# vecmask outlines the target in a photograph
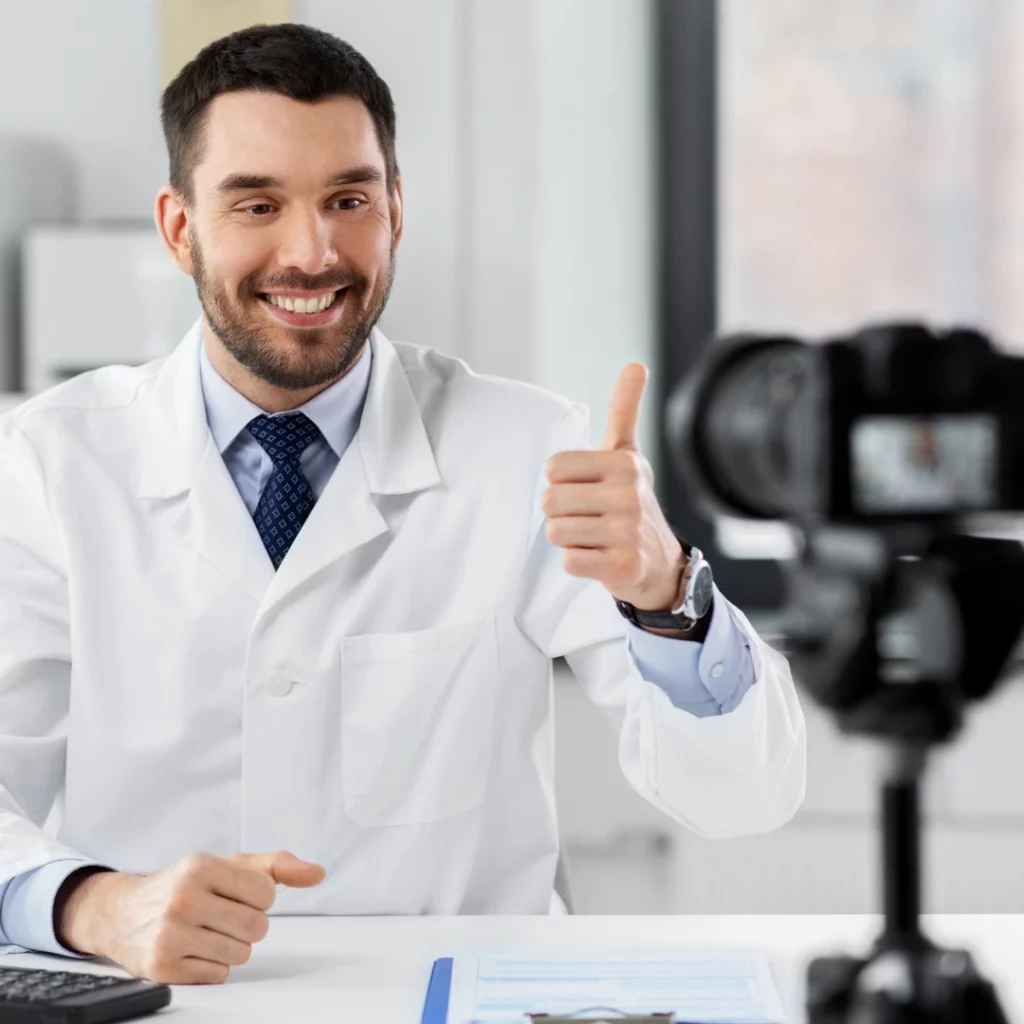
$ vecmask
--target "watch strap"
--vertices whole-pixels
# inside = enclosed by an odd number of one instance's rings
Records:
[[[615,599],[616,606],[621,614],[629,621],[638,627],[659,629],[691,631],[697,623],[682,615],[669,611],[660,612],[644,611],[636,608],[631,604]]]

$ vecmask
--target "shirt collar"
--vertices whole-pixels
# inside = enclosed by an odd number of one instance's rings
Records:
[[[343,377],[292,412],[301,411],[313,421],[337,457],[341,458],[357,431],[368,386],[372,361],[372,347],[368,342],[358,360]],[[205,344],[200,343],[200,377],[207,422],[219,452],[223,455],[253,418],[262,415],[284,415],[267,413],[236,390],[217,372],[208,356]]]

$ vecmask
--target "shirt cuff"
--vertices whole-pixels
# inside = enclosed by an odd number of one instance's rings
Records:
[[[58,892],[66,879],[76,871],[86,867],[99,866],[88,860],[63,859],[52,862],[11,879],[0,897],[0,938],[5,937],[7,945],[0,945],[0,952],[6,953],[30,951],[55,954],[83,959],[87,958],[67,948],[58,941],[54,931],[54,906]]]
[[[728,713],[737,708],[755,680],[748,639],[731,616],[728,604],[716,587],[709,626],[703,643],[659,636],[627,623],[627,633],[631,653],[642,676],[665,692],[674,706],[701,718]]]

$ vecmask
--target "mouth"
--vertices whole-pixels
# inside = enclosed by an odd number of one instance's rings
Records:
[[[287,292],[259,293],[259,299],[269,314],[279,321],[291,326],[300,327],[320,327],[329,325],[339,319],[345,303],[345,298],[350,288],[346,286],[337,290],[317,293]]]

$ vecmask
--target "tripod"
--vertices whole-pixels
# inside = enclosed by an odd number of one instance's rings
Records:
[[[979,974],[970,953],[937,948],[920,929],[920,789],[930,748],[953,739],[961,728],[966,703],[984,698],[992,690],[1012,651],[1024,620],[1024,549],[1014,542],[933,533],[922,527],[915,536],[823,533],[811,538],[806,557],[793,576],[793,662],[796,675],[817,700],[835,714],[842,730],[881,740],[889,757],[881,788],[884,928],[866,959],[844,956],[814,959],[809,968],[807,1003],[809,1024],[1007,1024],[993,986]],[[903,665],[882,654],[885,620],[895,613],[910,622],[915,654]]]
[[[920,848],[919,795],[924,763],[923,751],[909,748],[895,750],[889,775],[883,783],[881,801],[883,865],[884,929],[867,958],[835,957],[815,959],[809,967],[807,1002],[809,1024],[1008,1024],[993,986],[979,974],[970,953],[937,948],[920,930]]]

